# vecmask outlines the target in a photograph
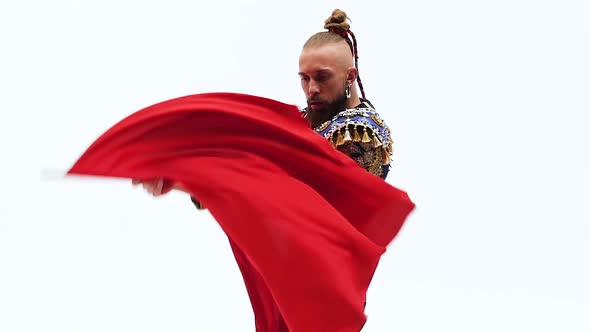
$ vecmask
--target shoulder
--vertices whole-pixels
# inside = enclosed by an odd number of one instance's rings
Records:
[[[348,141],[356,141],[366,143],[371,142],[376,146],[383,147],[388,150],[391,150],[393,143],[390,130],[386,123],[372,105],[365,101],[358,107],[344,110],[340,112],[330,120],[325,122],[314,129],[325,138],[330,140],[336,147]]]
[[[329,120],[314,129],[322,136],[332,142],[332,145],[346,153],[352,151],[360,151],[358,158],[366,158],[371,155],[372,162],[369,171],[376,174],[381,173],[383,168],[388,169],[393,151],[393,142],[389,128],[369,101],[363,101],[362,104],[355,108],[342,111]]]

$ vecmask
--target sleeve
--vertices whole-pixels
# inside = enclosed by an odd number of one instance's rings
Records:
[[[337,137],[332,137],[332,142],[337,149],[350,157],[362,167],[369,172],[385,179],[389,170],[390,160],[390,146],[384,146],[382,141],[379,137],[369,126],[350,125],[344,129],[344,135],[341,130],[336,132]],[[345,133],[348,129],[349,134]],[[334,144],[334,138],[336,139]]]
[[[384,155],[383,149],[376,147],[375,148],[371,142],[366,143],[360,142],[347,142],[336,148],[350,157],[362,167],[369,172],[385,179],[389,168],[388,164],[384,165],[383,162]]]

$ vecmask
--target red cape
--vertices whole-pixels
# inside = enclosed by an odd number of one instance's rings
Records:
[[[245,282],[254,309],[257,332],[293,331],[298,332],[333,331],[359,332],[366,320],[363,305],[368,287],[380,258],[414,207],[406,193],[389,185],[382,179],[364,170],[350,158],[333,148],[329,142],[309,128],[294,106],[255,96],[227,93],[210,93],[183,97],[163,102],[141,110],[122,120],[99,137],[69,170],[68,174],[132,178],[146,178],[162,177],[180,183],[210,211],[228,237]]]

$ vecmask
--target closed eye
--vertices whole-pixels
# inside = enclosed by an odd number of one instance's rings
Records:
[[[321,82],[323,82],[329,79],[330,77],[330,75],[326,73],[320,73],[315,77],[316,81]]]

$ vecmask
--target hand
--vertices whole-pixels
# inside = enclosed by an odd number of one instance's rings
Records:
[[[156,197],[163,195],[171,191],[175,186],[171,181],[161,178],[154,178],[152,179],[143,180],[141,179],[133,179],[132,184],[136,186],[141,184],[146,191],[152,195]]]

